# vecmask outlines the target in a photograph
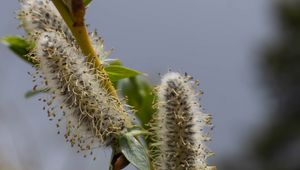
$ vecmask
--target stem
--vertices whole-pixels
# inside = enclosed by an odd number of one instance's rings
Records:
[[[113,146],[112,144],[112,152],[110,164],[109,170],[121,170],[126,167],[130,163],[123,154],[120,149],[120,146],[118,144],[114,144]]]
[[[54,4],[72,33],[81,49],[84,55],[87,57],[88,61],[93,63],[101,73],[104,73],[106,78],[103,79],[103,83],[104,85],[107,89],[109,93],[117,99],[118,99],[118,97],[116,91],[108,77],[107,73],[106,73],[102,64],[99,57],[97,55],[91,41],[86,27],[84,21],[82,24],[78,24],[80,25],[75,24],[74,19],[68,8],[62,1],[63,0],[52,0],[53,4]]]

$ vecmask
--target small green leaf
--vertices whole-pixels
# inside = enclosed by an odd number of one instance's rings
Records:
[[[25,98],[29,98],[41,93],[45,93],[49,91],[49,89],[39,89],[35,90],[31,90],[26,92],[25,94]]]
[[[121,92],[124,97],[126,96],[128,100],[126,101],[129,105],[133,106],[136,111],[135,114],[138,118],[142,124],[143,128],[148,129],[147,125],[152,117],[152,115],[155,111],[156,110],[152,107],[155,100],[155,96],[153,93],[153,87],[144,79],[138,76],[136,76],[128,79],[124,79],[118,82],[120,90],[121,88]]]
[[[150,168],[150,163],[149,161],[147,152],[145,148],[132,134],[128,133],[119,139],[120,148],[122,152],[127,159],[129,161],[137,168],[140,170],[149,170]]]
[[[37,62],[29,56],[27,55],[29,52],[34,46],[33,44],[27,41],[23,38],[19,36],[6,36],[2,38],[1,39],[2,43],[6,44],[15,54],[27,62],[34,65],[38,63]]]
[[[127,132],[128,135],[135,136],[135,137],[141,135],[149,135],[149,132],[141,127],[137,125],[136,125],[133,127],[128,129],[129,132]]]
[[[109,63],[109,65],[107,67],[111,65],[117,65],[122,66],[123,65],[121,60],[119,59],[105,59],[105,62]]]
[[[106,67],[105,66],[105,71],[107,72],[109,77],[112,82],[115,82],[121,79],[132,77],[137,75],[141,74],[141,73],[137,71],[124,66],[118,65],[110,65]]]
[[[87,6],[89,5],[92,0],[83,0],[84,6],[88,7]]]

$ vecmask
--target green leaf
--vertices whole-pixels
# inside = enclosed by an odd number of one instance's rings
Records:
[[[83,0],[84,6],[88,7],[87,6],[89,5],[92,0]]]
[[[123,65],[121,60],[119,59],[106,59],[105,61],[109,63],[109,65],[117,65],[122,66]]]
[[[150,168],[150,164],[147,152],[145,148],[132,134],[128,133],[119,139],[119,142],[121,151],[127,159],[129,161],[137,168],[140,170],[149,170]]]
[[[118,65],[110,65],[106,67],[105,66],[105,71],[107,72],[109,77],[112,82],[115,82],[121,79],[132,77],[137,75],[141,74],[141,73],[137,71],[124,66]]]
[[[129,105],[133,106],[136,111],[135,114],[140,121],[143,127],[143,128],[148,129],[147,125],[152,117],[152,114],[155,113],[155,109],[153,108],[153,104],[155,100],[155,96],[153,93],[153,88],[145,79],[138,76],[137,76],[119,81],[119,89],[121,89],[121,92],[124,97],[126,96],[128,100],[126,101]]]
[[[6,44],[15,54],[27,62],[34,65],[38,63],[37,62],[29,56],[27,55],[34,46],[32,43],[28,42],[23,38],[19,36],[6,36],[2,38],[1,39],[2,43]]]
[[[25,98],[29,98],[41,93],[45,93],[49,91],[49,89],[38,89],[34,90],[31,90],[26,92],[25,94]]]
[[[149,135],[150,133],[148,131],[137,125],[133,126],[133,127],[128,129],[129,132],[127,132],[128,135],[135,136],[135,137],[141,135]]]

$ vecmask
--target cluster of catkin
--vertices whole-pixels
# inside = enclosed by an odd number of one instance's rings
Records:
[[[92,62],[87,60],[87,57],[82,53],[71,32],[58,12],[50,0],[21,0],[21,9],[18,14],[22,26],[27,33],[26,38],[35,44],[35,47],[30,54],[38,64],[33,67],[37,70],[29,75],[33,77],[35,84],[34,89],[47,89],[48,91],[45,97],[38,99],[45,103],[43,109],[47,111],[50,120],[55,120],[59,129],[58,133],[64,133],[65,139],[80,152],[92,152],[94,148],[111,145],[131,126],[132,122],[128,112],[118,98],[110,94],[103,80],[108,79],[107,74],[98,70]],[[210,153],[204,143],[210,139],[207,131],[211,124],[211,117],[203,113],[199,104],[199,92],[196,91],[197,84],[190,76],[172,72],[163,75],[161,84],[156,88],[157,102],[155,106],[157,110],[150,125],[151,137],[151,141],[149,154],[153,162],[154,169],[161,170],[204,170],[208,169],[206,160]],[[95,33],[91,33],[90,37],[93,42],[94,47],[103,64],[110,52],[103,49],[103,40]]]

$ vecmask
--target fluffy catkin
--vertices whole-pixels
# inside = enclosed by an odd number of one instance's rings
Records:
[[[205,170],[210,168],[207,165],[206,160],[210,153],[204,144],[205,141],[209,140],[209,136],[203,130],[205,131],[206,127],[211,126],[210,117],[209,115],[203,113],[200,109],[198,94],[195,89],[196,83],[188,75],[182,75],[178,73],[170,72],[163,76],[161,84],[157,89],[158,102],[157,105],[157,112],[151,126],[153,133],[152,155],[153,162],[156,170]]]
[[[98,71],[92,64],[86,61],[86,58],[76,46],[69,44],[67,38],[60,32],[47,30],[48,32],[39,33],[36,43],[36,47],[33,52],[39,64],[36,73],[32,75],[37,80],[33,80],[38,84],[34,88],[46,88],[50,90],[47,97],[41,100],[45,102],[44,108],[47,112],[50,120],[57,120],[57,128],[66,123],[66,129],[62,130],[65,134],[65,139],[73,146],[77,147],[79,152],[91,151],[96,147],[112,144],[131,123],[129,117],[119,101],[110,95],[103,84],[103,80],[108,78],[103,73]]]
[[[58,121],[56,125],[59,129],[58,133],[63,132],[66,140],[73,146],[77,148],[79,152],[83,152],[86,157],[87,152],[92,153],[92,149],[102,146],[112,144],[131,124],[130,119],[119,100],[111,96],[104,85],[103,81],[108,78],[105,74],[96,69],[92,63],[86,61],[86,57],[82,53],[74,39],[71,32],[51,1],[47,0],[20,0],[21,8],[18,13],[18,17],[21,21],[21,25],[27,33],[26,38],[36,44],[35,48],[29,55],[40,64],[35,66],[36,73],[31,74],[36,84],[33,89],[49,89],[45,98],[38,99],[45,103],[43,109],[47,111],[49,119]],[[105,59],[111,51],[104,51],[103,40],[97,36],[96,30],[89,34],[96,52],[101,59],[104,66],[110,63]],[[64,124],[65,128],[60,128]]]

